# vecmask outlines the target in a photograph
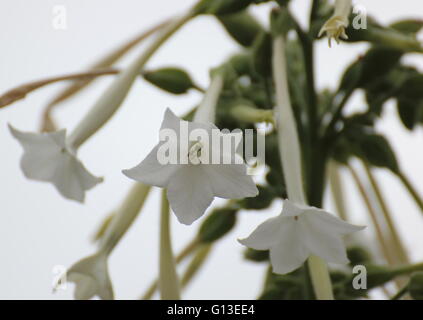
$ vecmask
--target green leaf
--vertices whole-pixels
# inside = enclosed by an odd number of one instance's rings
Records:
[[[407,129],[413,130],[416,124],[419,123],[421,116],[423,113],[423,100],[418,101],[405,98],[399,98],[397,101],[397,107],[398,113],[402,122]]]
[[[370,49],[366,54],[361,60],[362,65],[361,70],[361,75],[359,83],[359,87],[365,87],[369,85],[373,82],[379,80],[387,75],[391,70],[397,66],[403,54],[402,52],[396,49],[381,47],[375,47]]]
[[[423,99],[423,74],[413,72],[410,75],[404,83],[399,91],[399,95],[400,95],[407,98],[411,100],[414,99]]]
[[[396,174],[399,170],[398,163],[389,143],[386,138],[381,135],[375,134],[360,134],[355,137],[355,145],[356,155],[362,158],[369,163],[374,166],[380,167],[384,167],[388,168]]]
[[[257,20],[246,11],[242,11],[237,13],[228,15],[218,16],[218,19],[222,24],[225,29],[231,37],[243,46],[248,47],[252,45],[255,39],[259,33],[263,32],[263,28]]]
[[[271,65],[272,57],[272,38],[270,33],[265,32],[261,32],[254,42],[253,47],[253,68],[256,73],[261,76],[265,78],[270,78],[272,74],[272,63]]]
[[[184,94],[190,89],[195,87],[192,80],[188,73],[183,70],[179,68],[173,67],[167,67],[143,73],[143,77],[149,82],[161,89],[174,94]]]
[[[398,21],[390,25],[390,27],[402,33],[407,34],[415,34],[419,32],[423,27],[423,20],[407,19],[408,20],[404,20]]]
[[[236,217],[237,209],[229,208],[220,208],[212,211],[212,212],[204,221],[201,226],[199,230],[199,240],[204,243],[208,243],[213,242],[217,240],[227,234],[234,226],[236,222]]]
[[[195,11],[200,14],[207,14],[222,15],[235,13],[245,9],[254,1],[252,0],[201,0],[196,6]]]
[[[251,261],[258,262],[268,261],[269,259],[269,251],[267,250],[257,250],[249,248],[247,248],[244,252],[244,258]]]
[[[244,209],[256,210],[260,210],[268,208],[271,204],[275,197],[275,194],[271,188],[267,186],[263,186],[259,185],[257,187],[259,191],[259,193],[256,197],[250,198],[245,198],[241,200],[238,202],[240,206]]]
[[[354,62],[348,67],[347,68],[342,77],[339,89],[340,92],[347,92],[358,87],[360,84],[362,76],[363,63],[362,58],[361,58]]]

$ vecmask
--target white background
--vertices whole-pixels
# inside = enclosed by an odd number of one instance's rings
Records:
[[[93,174],[105,177],[105,182],[89,192],[84,205],[63,199],[51,185],[26,180],[18,167],[22,150],[7,129],[7,122],[22,130],[38,130],[42,107],[63,84],[52,85],[29,95],[26,99],[0,111],[0,299],[67,299],[72,297],[72,286],[53,295],[51,285],[54,265],[69,266],[96,249],[90,241],[93,231],[106,215],[117,206],[132,183],[120,173],[122,169],[132,167],[144,157],[157,140],[158,129],[166,106],[181,115],[199,101],[200,96],[194,92],[182,97],[169,95],[138,79],[120,110],[108,124],[82,147],[79,154],[85,165]],[[28,81],[71,72],[82,71],[98,58],[146,28],[172,15],[183,12],[193,4],[192,0],[157,0],[153,1],[121,0],[71,0],[53,1],[1,0],[0,5],[0,93]],[[243,261],[242,254],[243,249],[235,238],[247,236],[258,223],[277,213],[282,206],[279,202],[266,212],[241,212],[238,227],[217,244],[209,261],[182,296],[188,299],[254,299],[260,290],[264,272],[263,266]],[[110,270],[117,299],[136,299],[156,276],[158,267],[158,191],[149,198],[145,209],[110,258]],[[202,17],[190,23],[177,33],[151,60],[147,67],[177,65],[186,68],[203,87],[208,85],[208,69],[216,66],[239,48],[231,42],[220,25],[211,17]],[[423,261],[422,215],[395,178],[385,170],[376,171],[411,257],[416,261]],[[422,160],[423,132],[421,128],[411,133],[403,129],[397,118],[394,105],[390,103],[378,125],[378,130],[386,134],[392,143],[404,170],[423,194]],[[317,45],[316,68],[319,88],[335,86],[344,67],[366,49],[365,45],[342,45],[329,49],[325,40]],[[373,0],[363,2],[369,13],[385,24],[406,17],[422,17],[423,5],[422,0]],[[111,78],[103,78],[77,98],[62,105],[55,115],[61,125],[71,130],[107,86]],[[349,198],[349,209],[356,223],[366,224],[365,210],[350,177],[345,174]],[[173,236],[175,252],[191,239],[201,221],[189,227],[178,224],[173,218]],[[65,5],[67,12],[68,30],[53,30],[52,25],[52,10],[55,5]],[[292,7],[302,22],[306,21],[310,1],[292,0]],[[262,6],[254,12],[263,21],[267,20],[269,6]],[[349,107],[349,111],[360,109],[364,105],[359,94]],[[406,60],[411,64],[423,67],[422,57],[415,55]],[[121,64],[126,63],[143,49],[138,46]],[[372,242],[370,228],[362,233]],[[332,208],[328,201],[325,207]]]

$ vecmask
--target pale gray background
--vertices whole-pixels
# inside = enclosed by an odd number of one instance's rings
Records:
[[[7,122],[23,130],[36,130],[39,124],[40,112],[47,101],[63,84],[58,84],[38,91],[20,102],[0,111],[0,146],[2,151],[0,171],[0,298],[13,299],[67,299],[72,297],[72,287],[53,295],[51,291],[52,269],[56,264],[68,266],[95,250],[89,240],[92,233],[104,216],[118,205],[132,183],[121,173],[121,169],[134,166],[157,141],[157,132],[166,106],[181,115],[198,101],[200,96],[194,92],[182,97],[169,95],[138,79],[122,107],[113,119],[80,149],[80,157],[92,173],[105,177],[105,182],[89,192],[84,206],[61,198],[51,185],[29,181],[23,177],[18,164],[22,151],[7,129]],[[100,56],[145,28],[186,9],[193,4],[194,0],[157,0],[153,1],[121,0],[73,0],[53,1],[1,0],[0,5],[0,93],[26,81],[71,72],[81,71]],[[244,212],[240,215],[238,227],[216,246],[209,262],[183,294],[183,298],[228,299],[255,298],[261,286],[264,269],[262,265],[243,262],[242,248],[235,238],[246,236],[257,224],[280,210],[281,204],[276,202],[271,210],[262,213]],[[157,273],[158,249],[158,191],[149,199],[144,211],[112,255],[110,262],[110,270],[117,298],[131,299],[139,296]],[[203,87],[208,84],[208,69],[217,65],[238,48],[230,41],[219,24],[212,17],[202,17],[190,23],[165,45],[147,66],[179,65],[186,68]],[[415,261],[423,261],[422,230],[423,223],[421,213],[391,174],[381,170],[377,173],[411,255]],[[419,190],[423,193],[422,160],[423,132],[421,128],[412,133],[405,130],[396,118],[395,108],[391,102],[377,128],[386,134],[392,143],[405,170]],[[317,75],[319,87],[334,87],[343,67],[366,49],[365,45],[340,45],[329,49],[325,40],[317,46]],[[359,2],[382,22],[387,23],[399,18],[414,17],[422,18],[423,4],[421,0],[374,0]],[[99,81],[81,96],[67,103],[55,114],[62,126],[72,129],[109,83],[110,78]],[[195,233],[200,221],[189,227],[178,224],[174,219],[173,228],[174,248],[181,248]],[[349,210],[354,213],[354,223],[366,223],[363,206],[354,186],[348,181]],[[63,31],[52,29],[52,9],[54,5],[65,5],[67,10],[68,29]],[[310,1],[294,0],[292,5],[301,21],[305,21]],[[406,60],[422,69],[423,63],[421,56],[413,55]],[[266,20],[269,6],[262,6],[255,12],[262,21]],[[358,110],[362,105],[362,97],[358,94],[349,110]],[[122,64],[141,51],[138,46]],[[325,207],[333,208],[329,200]],[[363,235],[370,234],[368,229]]]

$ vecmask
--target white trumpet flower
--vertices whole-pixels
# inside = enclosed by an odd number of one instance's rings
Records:
[[[330,19],[325,22],[320,31],[318,37],[320,37],[325,33],[327,34],[329,47],[331,47],[331,39],[333,38],[338,44],[340,39],[349,39],[345,31],[349,24],[349,15],[351,11],[352,5],[352,0],[336,0],[334,13]]]
[[[208,142],[196,140],[188,140],[196,130],[200,130],[208,137],[215,135],[218,140],[224,136],[213,123],[183,121],[173,114],[171,110],[167,108],[161,128],[161,132],[172,132],[176,134],[169,151],[182,157],[179,161],[162,164],[160,158],[162,147],[169,142],[160,142],[138,166],[128,170],[123,170],[124,174],[130,178],[143,183],[167,189],[167,196],[172,209],[181,223],[189,225],[202,216],[215,197],[230,199],[253,197],[258,194],[258,190],[253,180],[246,172],[246,166],[235,152],[209,147]],[[214,156],[213,152],[220,155],[219,160],[223,160],[215,164],[211,162],[209,158]],[[183,127],[187,128],[187,134],[183,134]],[[184,155],[187,161],[183,161]],[[234,157],[235,161],[229,161]]]
[[[280,215],[267,220],[256,228],[248,238],[239,241],[242,245],[258,250],[270,250],[270,256],[271,264],[275,273],[281,274],[285,274],[293,271],[300,267],[310,255],[318,256],[328,262],[339,264],[345,264],[349,262],[343,240],[343,236],[363,229],[364,227],[352,225],[337,218],[331,214],[321,209],[304,205],[300,205],[288,200],[284,200],[283,205],[283,209]]]
[[[20,163],[23,174],[29,179],[47,182],[51,182],[61,194],[66,198],[82,202],[84,201],[85,191],[89,190],[102,181],[102,178],[93,176],[83,165],[77,158],[75,153],[68,145],[66,141],[66,131],[62,130],[50,133],[33,133],[23,132],[16,129],[9,125],[10,132],[20,143],[24,150]]]

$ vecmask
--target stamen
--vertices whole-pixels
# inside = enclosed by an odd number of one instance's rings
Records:
[[[201,150],[203,146],[203,144],[199,141],[197,141],[190,147],[188,155],[189,160],[191,164],[196,165],[200,164],[201,162],[200,158],[201,156]]]

